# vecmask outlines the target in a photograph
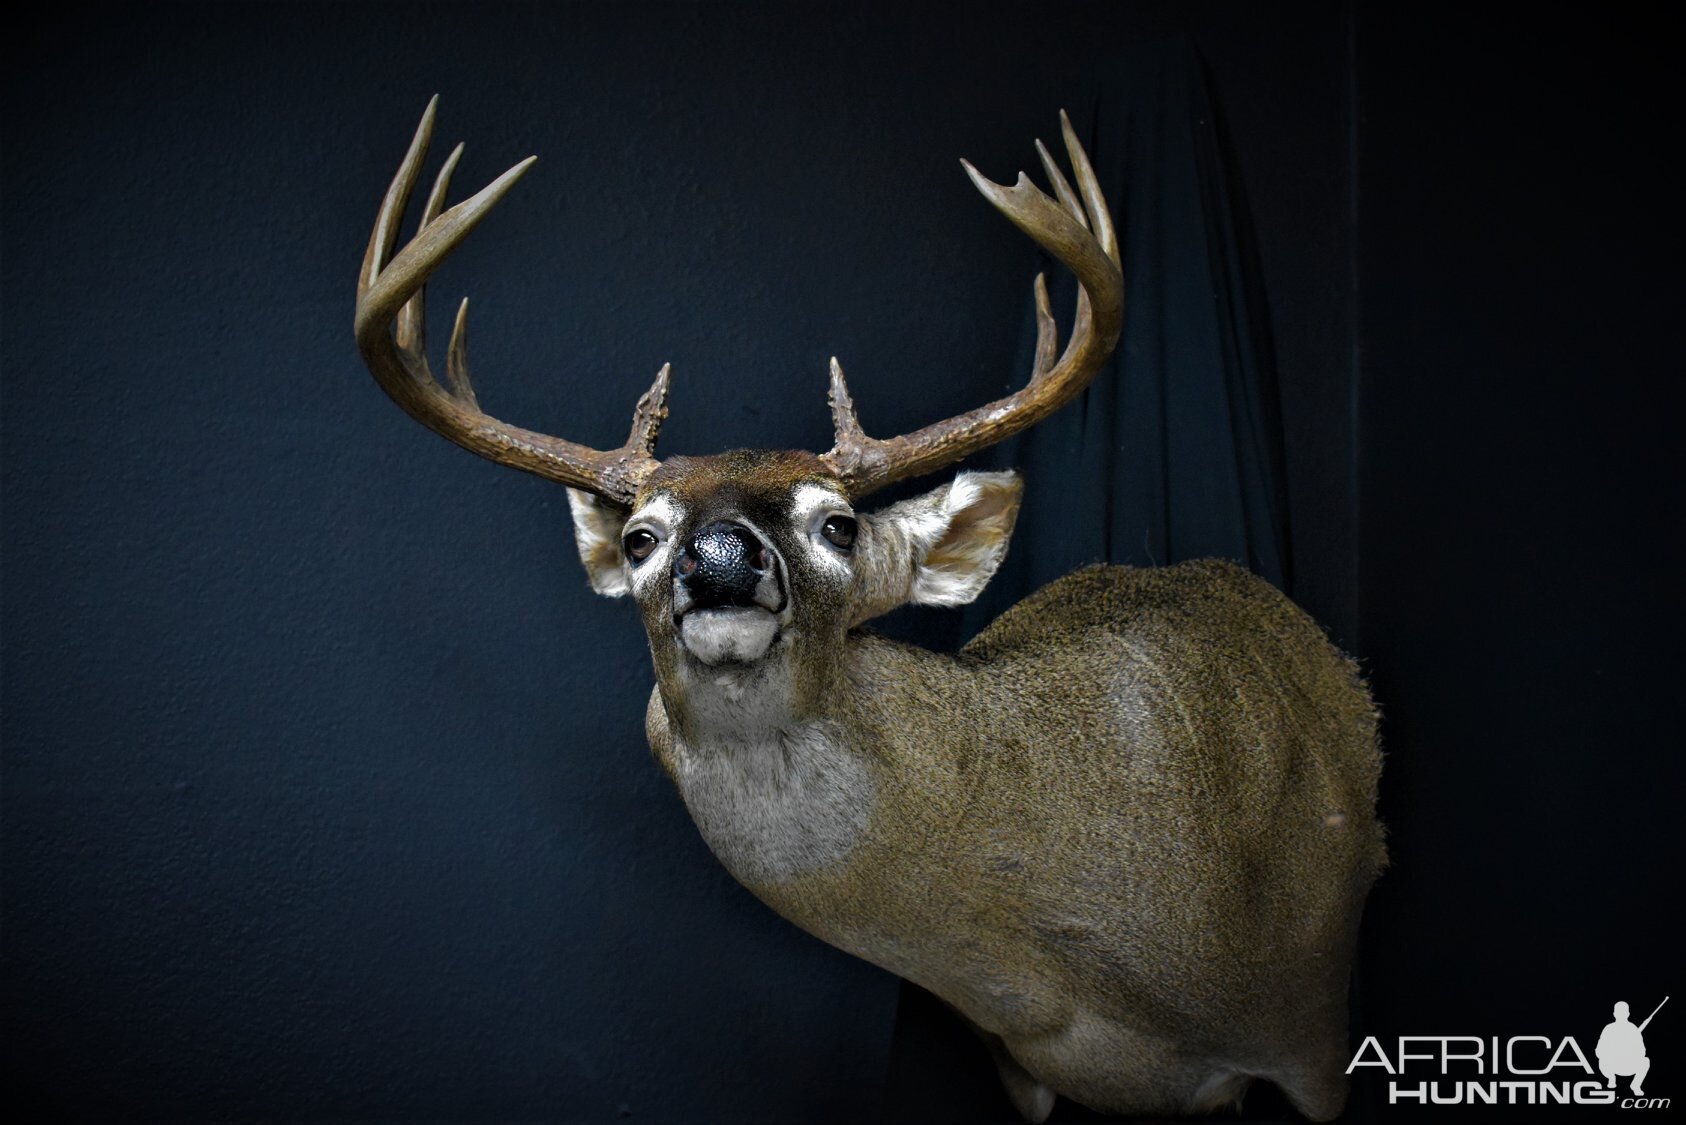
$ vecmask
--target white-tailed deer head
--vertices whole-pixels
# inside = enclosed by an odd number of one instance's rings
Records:
[[[380,385],[411,416],[466,449],[567,485],[580,554],[595,591],[635,598],[651,643],[656,683],[645,717],[648,740],[714,851],[740,881],[799,926],[937,992],[984,1037],[1014,1104],[1033,1122],[1047,1116],[1057,1092],[1111,1113],[1199,1112],[1236,1101],[1255,1077],[1276,1081],[1308,1116],[1331,1118],[1344,1103],[1345,992],[1359,912],[1384,855],[1374,805],[1379,766],[1371,701],[1355,671],[1303,614],[1267,584],[1224,562],[1151,570],[1095,566],[1054,583],[1012,608],[956,657],[892,643],[858,627],[901,604],[964,605],[982,590],[1005,554],[1022,494],[1016,473],[964,473],[927,493],[872,513],[857,507],[875,489],[947,466],[1040,420],[1074,398],[1105,363],[1122,330],[1123,284],[1112,221],[1087,157],[1062,113],[1075,190],[1038,141],[1053,197],[1021,178],[1007,189],[964,167],[986,199],[1075,274],[1081,286],[1071,340],[1060,350],[1042,278],[1033,287],[1040,331],[1029,383],[1017,393],[910,434],[882,440],[863,433],[839,365],[831,361],[830,401],[837,438],[828,453],[744,451],[657,461],[653,447],[667,411],[669,368],[637,403],[627,443],[604,452],[502,423],[478,409],[466,362],[466,300],[456,316],[443,384],[425,359],[423,283],[529,166],[524,160],[467,201],[443,210],[455,152],[429,192],[417,236],[394,255],[398,226],[424,159],[435,111],[431,103],[380,210],[358,283],[357,343]]]

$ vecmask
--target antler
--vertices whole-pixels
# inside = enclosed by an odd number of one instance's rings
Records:
[[[1010,220],[1075,274],[1081,284],[1072,336],[1058,362],[1053,361],[1058,340],[1044,279],[1040,274],[1033,283],[1039,335],[1029,384],[1014,394],[912,433],[887,439],[869,438],[861,429],[840,365],[832,358],[829,396],[836,434],[835,446],[821,458],[839,475],[851,497],[857,499],[898,480],[933,471],[1032,426],[1075,398],[1103,366],[1119,338],[1123,317],[1123,278],[1112,220],[1088,158],[1063,110],[1061,129],[1081,193],[1081,203],[1039,140],[1037,151],[1054,187],[1058,202],[1036,188],[1022,171],[1011,189],[987,180],[967,160],[961,162],[979,191]]]
[[[667,412],[670,367],[664,364],[649,391],[637,401],[630,438],[618,449],[605,452],[510,425],[480,411],[467,367],[467,299],[459,307],[448,349],[445,387],[434,376],[425,357],[425,284],[429,276],[529,168],[536,157],[519,162],[470,199],[439,213],[463,146],[457,146],[441,170],[426,201],[416,237],[393,256],[399,226],[431,138],[438,97],[428,105],[405,157],[381,204],[359,278],[355,325],[359,349],[378,383],[411,417],[466,449],[498,462],[630,505],[640,485],[658,465],[652,450]]]

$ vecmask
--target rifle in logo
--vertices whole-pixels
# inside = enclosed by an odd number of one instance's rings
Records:
[[[1643,1031],[1668,1000],[1670,996],[1666,996],[1637,1027],[1628,1020],[1630,1006],[1624,1001],[1617,1002],[1613,1009],[1614,1020],[1603,1029],[1596,1048],[1600,1072],[1606,1077],[1608,1087],[1615,1088],[1618,1076],[1631,1076],[1631,1089],[1635,1096],[1643,1096],[1642,1083],[1649,1070],[1649,1063],[1644,1044]]]

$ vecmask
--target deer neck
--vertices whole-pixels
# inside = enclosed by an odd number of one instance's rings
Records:
[[[862,745],[847,717],[853,701],[846,697],[854,678],[832,671],[820,677],[803,675],[804,665],[787,655],[746,667],[707,668],[692,664],[658,666],[658,686],[672,742],[665,762],[705,840],[733,874],[752,889],[775,887],[841,861],[854,849],[868,827],[879,789],[868,759],[872,747]]]
[[[770,658],[753,665],[706,666],[680,659],[667,669],[658,668],[658,685],[677,740],[694,755],[742,757],[781,733],[799,728],[816,717],[801,706],[793,671],[788,661]]]

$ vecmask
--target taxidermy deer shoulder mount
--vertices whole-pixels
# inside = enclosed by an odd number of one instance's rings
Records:
[[[647,739],[713,851],[741,883],[801,928],[933,991],[975,1028],[993,1055],[1009,1097],[1028,1121],[1043,1121],[1060,1094],[1105,1113],[1200,1113],[1235,1104],[1256,1077],[1275,1082],[1310,1119],[1333,1118],[1345,1102],[1347,982],[1362,902],[1385,857],[1374,805],[1380,766],[1373,705],[1356,671],[1310,619],[1264,581],[1227,562],[1201,561],[1163,568],[1089,567],[1048,585],[1008,611],[957,655],[927,653],[858,628],[902,604],[961,606],[977,596],[1003,559],[1022,494],[1015,472],[966,472],[920,496],[871,513],[858,507],[875,489],[942,468],[1032,425],[1076,397],[1113,351],[1123,323],[1123,282],[1113,224],[1085,152],[1061,115],[1075,190],[1038,142],[1053,197],[1021,178],[1005,188],[964,167],[987,200],[1076,275],[1081,285],[1071,339],[1061,352],[1041,277],[1034,286],[1040,333],[1029,383],[1015,394],[908,435],[882,439],[865,435],[835,360],[829,390],[837,440],[828,453],[744,451],[657,461],[653,447],[667,411],[668,367],[636,405],[627,443],[607,452],[511,426],[480,411],[466,365],[466,300],[457,316],[442,382],[424,357],[424,282],[532,163],[519,163],[468,201],[442,209],[459,146],[428,193],[417,235],[395,255],[398,228],[426,152],[435,113],[431,103],[379,212],[359,279],[355,335],[378,384],[415,420],[475,453],[568,485],[578,547],[594,590],[635,599],[647,630],[657,683],[646,712]]]

